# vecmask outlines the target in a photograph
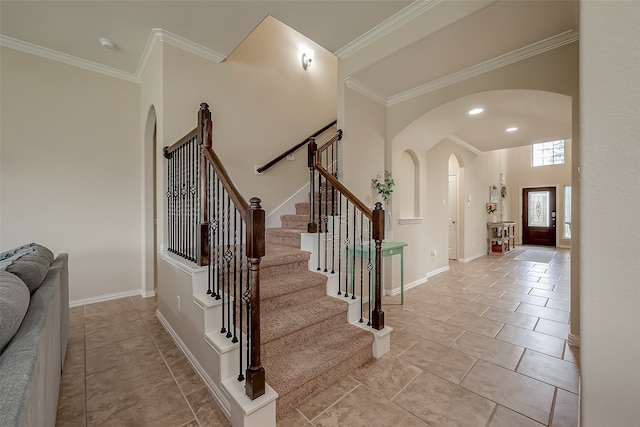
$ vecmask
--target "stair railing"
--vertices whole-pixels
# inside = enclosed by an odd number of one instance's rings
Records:
[[[302,147],[307,145],[309,138],[314,138],[320,135],[329,129],[337,124],[337,121],[333,121],[317,131],[299,143],[282,153],[272,160],[266,164],[260,167],[256,168],[256,172],[260,174],[264,172],[282,160]]]
[[[308,139],[308,165],[310,172],[310,219],[308,225],[308,233],[316,233],[317,255],[317,271],[336,274],[338,278],[338,295],[342,295],[346,298],[357,299],[356,294],[360,297],[360,322],[379,330],[384,328],[384,313],[381,306],[382,287],[381,260],[382,242],[384,238],[384,211],[380,202],[376,203],[374,209],[369,208],[362,202],[338,180],[339,160],[337,143],[342,139],[342,130],[338,132],[319,148],[314,137]]]
[[[239,345],[239,360],[238,381],[246,381],[245,390],[248,397],[254,399],[265,393],[265,372],[260,360],[260,262],[265,253],[265,213],[260,204],[261,200],[255,197],[248,202],[241,195],[212,147],[212,116],[206,103],[201,103],[198,115],[198,126],[175,144],[164,149],[164,155],[167,160],[168,188],[168,235],[169,251],[188,260],[208,267],[208,281],[207,294],[219,301],[221,307],[220,332],[224,338]]]

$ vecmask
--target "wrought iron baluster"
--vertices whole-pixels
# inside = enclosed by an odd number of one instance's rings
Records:
[[[360,295],[361,305],[364,296],[363,289],[364,264],[364,258],[362,252],[359,258],[360,258]],[[363,232],[363,226],[364,222],[363,221],[364,217],[363,213],[360,213],[360,249],[361,253],[364,249]],[[362,308],[361,310],[361,322],[362,320]]]
[[[328,220],[328,189],[329,181],[325,179],[325,214],[323,224],[324,222],[324,233],[325,231],[324,240],[324,255],[325,253],[324,262],[324,273],[328,272],[327,264],[328,262]],[[328,165],[328,152],[329,151],[325,150],[325,160]]]
[[[222,210],[220,214],[221,218],[221,232],[220,261],[220,273],[221,277],[220,282],[221,289],[222,307],[222,326],[220,332],[224,334],[227,330],[225,320],[225,293],[227,298],[229,296],[225,292],[226,273],[225,269],[224,260],[225,250],[223,246],[224,244],[224,231],[228,224],[224,219],[225,205],[225,199],[224,194],[219,195],[221,199]]]
[[[207,202],[208,206],[209,218],[207,218],[209,230],[208,237],[207,269],[208,269],[207,292],[208,296],[213,294],[212,287],[212,274],[213,270],[212,255],[212,246],[214,231],[213,232],[212,206],[212,196],[211,198],[212,191],[211,170],[211,166],[207,165],[206,169],[207,179],[207,188],[206,190],[209,195]]]
[[[352,282],[352,290],[351,288],[352,295],[352,299],[355,299],[355,280],[356,258],[356,246],[355,248],[357,225],[357,211],[355,206],[354,204],[353,215],[353,233],[354,245],[352,253],[353,262],[352,263],[353,268],[354,272],[354,279]]]
[[[317,271],[321,270],[320,266],[321,262],[321,253],[320,249],[321,245],[321,236],[323,224],[322,217],[322,175],[318,174],[318,220],[317,243]]]
[[[186,182],[185,189],[185,206],[186,210],[185,215],[185,254],[187,260],[192,260],[191,237],[192,226],[191,221],[192,221],[191,208],[191,194],[190,194],[192,175],[192,168],[193,164],[191,155],[192,153],[190,142],[184,145],[185,149]]]
[[[341,286],[342,270],[341,266],[342,254],[342,193],[338,194],[339,200],[339,206],[338,210],[339,218],[338,225],[339,229],[338,246],[338,295],[341,295]]]
[[[233,259],[233,337],[232,342],[234,343],[238,342],[237,333],[238,328],[236,324],[237,308],[238,303],[237,296],[237,285],[238,287],[237,278],[237,223],[238,213],[237,208],[234,207],[234,212],[233,219],[234,223],[233,238],[233,252],[234,250]]]
[[[332,184],[331,191],[331,206],[332,228],[332,237],[331,241],[332,245],[331,254],[331,273],[335,275],[335,221],[336,193],[335,188]],[[331,155],[332,161],[331,165],[332,175],[335,176],[333,166],[334,168],[334,143],[331,146]]]
[[[240,220],[240,230],[239,255],[240,259],[239,264],[239,282],[241,297],[241,299],[233,302],[239,306],[239,327],[240,331],[239,336],[239,370],[238,381],[243,381],[244,377],[243,372],[244,368],[243,363],[243,353],[242,349],[243,341],[243,294],[243,281],[244,259],[243,261],[244,253],[243,247],[244,225],[244,221]]]
[[[165,157],[167,157],[167,190],[166,194],[167,200],[167,208],[168,228],[167,232],[168,236],[168,251],[172,253],[172,238],[173,240],[172,225],[173,221],[171,209],[172,179],[173,181],[172,168],[172,154],[167,154],[165,150]]]
[[[371,221],[368,221],[369,229],[368,253],[368,265],[367,263],[368,275],[369,300],[368,305],[368,320],[367,325],[371,327],[371,314],[372,306],[371,302],[372,288],[372,272],[373,266],[371,260],[371,254],[372,248],[371,244],[372,240],[372,225]]]
[[[216,235],[216,276],[216,300],[221,300],[223,291],[222,287],[221,266],[221,249],[222,219],[220,212],[221,188],[220,190],[221,183],[216,172],[216,192],[215,196],[216,202]]]
[[[227,196],[226,205],[227,210],[226,213],[226,227],[227,232],[226,241],[226,246],[225,257],[227,273],[227,322],[228,328],[226,338],[232,338],[231,326],[232,328],[231,317],[231,264],[232,252],[230,247],[231,239],[231,213],[230,215],[231,201],[230,196],[228,192],[226,192]]]
[[[350,272],[349,267],[349,263],[350,259],[349,254],[350,241],[349,236],[349,202],[348,198],[345,202],[346,207],[345,212],[346,210],[346,224],[345,228],[346,234],[344,245],[345,243],[345,262],[346,260],[345,266],[346,270],[345,279],[345,289],[344,296],[349,297],[348,291],[348,287],[349,277],[351,276],[352,283],[355,280],[353,276],[353,272]]]

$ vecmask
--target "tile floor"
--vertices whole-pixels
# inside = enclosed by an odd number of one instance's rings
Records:
[[[569,250],[518,246],[514,252],[500,256],[486,256],[468,263],[451,262],[450,270],[433,277],[426,283],[405,292],[405,306],[400,306],[398,297],[384,297],[385,322],[394,328],[390,353],[365,365],[312,399],[278,422],[278,427],[370,426],[573,427],[578,426],[578,349],[567,345],[570,294],[569,281]],[[155,317],[155,300],[134,297],[71,309],[71,337],[61,385],[57,426],[229,426],[228,422],[186,360]],[[544,251],[553,256],[550,262],[528,261],[521,258],[542,253],[530,251]]]

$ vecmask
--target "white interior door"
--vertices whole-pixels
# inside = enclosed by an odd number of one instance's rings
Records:
[[[448,195],[449,217],[448,231],[449,239],[449,259],[455,260],[458,259],[457,243],[458,239],[457,237],[458,217],[458,178],[456,174],[450,174],[448,178]]]

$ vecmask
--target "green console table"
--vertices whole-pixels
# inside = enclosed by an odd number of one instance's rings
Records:
[[[391,242],[383,241],[381,251],[383,258],[395,255],[400,255],[401,261],[401,306],[404,302],[404,247],[409,245],[407,243],[401,242]],[[349,247],[349,253],[353,255],[353,251],[355,250],[355,256],[367,259],[369,258],[369,244],[363,245],[355,245],[355,247]],[[375,264],[375,243],[371,242],[371,261],[374,266]],[[372,282],[373,286],[375,286],[375,275],[373,275]],[[353,283],[355,272],[353,270],[351,277]]]

